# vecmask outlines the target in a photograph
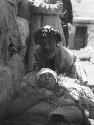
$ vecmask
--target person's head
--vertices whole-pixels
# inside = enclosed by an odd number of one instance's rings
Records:
[[[57,82],[57,73],[54,71],[48,68],[42,68],[37,74],[37,84],[39,88],[45,88],[49,90],[54,90],[55,88],[55,86]]]
[[[35,32],[34,39],[34,40],[37,45],[41,46],[42,49],[45,54],[49,56],[51,55],[55,55],[56,49],[57,44],[60,42],[61,42],[61,34],[56,30],[52,27],[48,25],[45,26]]]

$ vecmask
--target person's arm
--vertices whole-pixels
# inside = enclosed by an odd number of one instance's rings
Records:
[[[68,72],[72,69],[71,68],[74,64],[77,58],[72,54],[70,50],[67,49],[67,48],[60,45],[59,44],[59,48],[61,53],[61,55],[60,59],[61,57],[60,61],[61,59],[59,67],[58,72],[63,73]],[[59,54],[59,56],[60,56],[60,55]]]
[[[38,72],[41,68],[41,64],[39,62],[40,55],[39,57],[40,54],[39,53],[38,47],[35,52],[34,57],[35,61],[34,59],[33,71],[34,71]]]
[[[62,4],[63,6],[62,2],[55,0],[54,1],[54,2],[50,4],[48,3],[43,2],[35,0],[33,3],[32,5],[31,3],[31,9],[32,13],[41,13],[53,15],[59,15],[62,11]]]
[[[73,15],[72,4],[70,0],[66,0],[68,1],[67,4],[68,17],[68,23],[72,24],[73,20]]]
[[[73,21],[73,15],[72,4],[70,0],[68,0],[68,26],[69,32],[71,30]]]
[[[62,47],[62,57],[63,55],[62,60],[64,58],[67,65],[70,66],[74,65],[75,61],[76,61],[77,57],[73,55],[73,54],[70,50],[65,47]]]
[[[78,79],[83,85],[84,83],[84,85],[88,83],[87,75],[84,68],[83,67],[79,61],[76,56],[74,56],[67,48],[66,50],[68,51],[65,51],[69,53],[66,53],[66,62],[65,60],[66,64],[65,62],[66,66],[67,72],[71,72],[69,73],[73,74],[74,78]]]

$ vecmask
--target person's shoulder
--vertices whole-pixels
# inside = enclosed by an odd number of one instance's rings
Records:
[[[61,52],[62,58],[63,59],[68,60],[66,61],[70,63],[71,66],[76,60],[76,56],[74,56],[74,54],[68,49],[67,48],[60,45],[58,46]]]
[[[73,55],[71,51],[65,47],[61,45],[58,45],[58,47],[62,52],[67,53],[70,55]]]

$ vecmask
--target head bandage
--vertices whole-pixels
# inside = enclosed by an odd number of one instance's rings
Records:
[[[45,73],[51,73],[54,77],[57,83],[57,73],[54,71],[48,68],[42,68],[37,74],[37,78],[38,80],[40,76]]]

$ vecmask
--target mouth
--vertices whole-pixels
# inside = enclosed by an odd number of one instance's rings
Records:
[[[49,85],[49,80],[46,80],[45,84],[46,82],[46,85]]]

